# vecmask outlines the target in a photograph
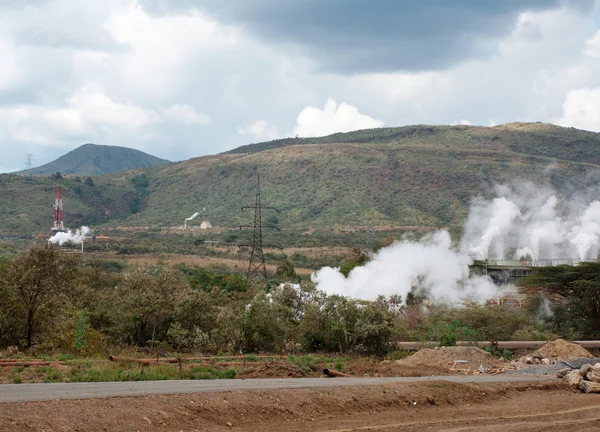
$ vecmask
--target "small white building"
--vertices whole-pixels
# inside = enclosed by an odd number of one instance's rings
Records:
[[[209,229],[213,227],[209,221],[202,221],[200,225],[200,229]]]

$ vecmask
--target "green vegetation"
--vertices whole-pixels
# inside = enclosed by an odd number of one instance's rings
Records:
[[[0,206],[0,218],[4,221],[0,231],[5,234],[18,235],[30,235],[47,234],[52,223],[51,216],[52,207],[55,197],[55,191],[57,184],[62,187],[66,226],[77,229],[83,225],[97,225],[113,220],[130,216],[129,202],[134,193],[132,185],[116,180],[101,180],[97,178],[94,187],[67,177],[57,180],[49,176],[28,176],[0,174],[0,195],[4,204]],[[27,245],[29,241],[22,241]]]
[[[239,204],[253,202],[255,175],[260,170],[264,203],[283,210],[279,216],[265,215],[265,222],[283,229],[282,234],[266,228],[267,241],[288,246],[297,244],[318,245],[337,245],[344,226],[366,226],[371,219],[375,225],[445,227],[460,231],[472,197],[488,193],[492,184],[524,179],[559,190],[580,189],[600,183],[599,159],[597,153],[600,137],[594,133],[544,124],[513,123],[494,127],[448,126],[414,126],[365,130],[319,138],[281,140],[241,147],[226,154],[193,159],[183,162],[94,177],[93,186],[69,177],[68,170],[60,167],[63,179],[46,177],[0,176],[1,196],[7,205],[0,207],[0,217],[8,223],[3,229],[12,232],[29,232],[48,228],[48,211],[53,199],[53,186],[58,182],[65,187],[65,218],[69,227],[80,224],[97,225],[117,221],[123,225],[159,227],[182,225],[185,218],[202,208],[208,200],[208,185],[212,185],[213,206],[210,219],[213,225],[232,228],[248,223],[249,214],[240,212]],[[224,231],[218,240],[231,239],[232,232]],[[241,232],[238,238],[242,241],[248,238],[248,232]]]
[[[225,369],[217,369],[212,367],[196,366],[180,370],[171,366],[161,365],[152,365],[144,366],[129,364],[118,364],[111,363],[107,364],[97,364],[87,368],[72,368],[64,379],[69,382],[103,382],[126,381],[148,381],[182,379],[202,380],[223,379],[233,379],[236,375],[236,370],[231,368]]]
[[[158,165],[168,164],[170,162],[134,149],[124,147],[89,144],[85,144],[49,163],[41,166],[20,172],[20,174],[32,175],[56,173],[55,178],[61,178],[60,174],[75,174],[91,176],[115,172],[148,167]]]
[[[324,362],[339,370],[348,369],[347,355],[368,355],[393,359],[402,358],[406,353],[396,351],[396,343],[402,341],[436,341],[443,346],[455,345],[458,340],[479,341],[598,337],[600,301],[600,263],[585,263],[575,267],[562,266],[538,269],[523,281],[522,291],[530,294],[529,307],[466,305],[460,308],[431,304],[425,296],[412,292],[404,299],[399,296],[379,297],[373,301],[358,300],[318,291],[312,282],[296,274],[294,258],[274,253],[271,258],[279,264],[274,279],[267,284],[253,285],[237,273],[215,266],[208,268],[180,264],[170,268],[165,264],[141,267],[110,258],[64,253],[46,244],[0,259],[0,350],[15,345],[37,359],[66,361],[74,365],[68,372],[51,367],[37,368],[38,381],[108,381],[154,379],[203,379],[234,378],[235,370],[186,364],[180,369],[163,365],[142,366],[129,364],[87,365],[74,358],[105,356],[114,349],[135,347],[157,357],[174,351],[226,355],[250,354],[246,362],[256,362],[258,353],[279,354],[296,353],[287,359],[305,371],[313,370]],[[369,258],[356,248],[347,257],[329,258],[333,265],[364,264]],[[171,248],[195,248],[193,236],[164,236]],[[27,370],[17,369],[10,379],[27,381]],[[152,242],[155,234],[139,233],[140,245]],[[497,357],[511,358],[512,352],[495,350],[492,344],[491,351]],[[144,177],[128,184],[146,189]],[[312,355],[308,353],[336,354],[342,356],[334,359]],[[554,299],[550,305],[541,295]]]
[[[576,266],[561,266],[541,268],[537,269],[528,277],[522,281],[522,285],[527,288],[530,293],[540,293],[561,299],[560,303],[551,307],[550,313],[543,318],[551,327],[553,331],[559,334],[567,334],[572,337],[595,338],[600,337],[600,263],[582,263]]]

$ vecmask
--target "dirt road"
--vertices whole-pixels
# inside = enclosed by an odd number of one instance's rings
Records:
[[[413,381],[402,383],[385,381],[377,385],[329,388],[250,390],[229,392],[72,400],[0,404],[0,430],[15,432],[49,431],[147,431],[190,432],[218,431],[276,432],[333,431],[337,432],[368,431],[390,432],[394,431],[415,432],[427,431],[464,432],[472,431],[485,432],[517,431],[522,432],[550,432],[569,431],[588,432],[600,430],[600,396],[577,393],[558,380],[527,383],[458,383],[446,381]]]
[[[244,390],[260,390],[306,388],[321,388],[344,387],[418,382],[423,381],[444,381],[462,383],[508,383],[557,380],[553,377],[541,375],[522,375],[518,376],[498,375],[479,375],[474,376],[399,377],[363,378],[338,378],[334,379],[322,378],[225,380],[192,381],[194,380],[168,381],[121,382],[33,384],[6,384],[0,386],[0,403],[52,400],[94,398],[172,394],[226,392]]]

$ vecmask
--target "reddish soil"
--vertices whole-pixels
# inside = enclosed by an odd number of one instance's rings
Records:
[[[240,379],[255,378],[302,378],[307,376],[307,373],[297,366],[293,364],[285,362],[271,362],[265,364],[248,366],[242,370],[237,374],[236,378]]]
[[[538,354],[545,358],[557,359],[562,360],[562,359],[579,358],[585,357],[590,358],[594,357],[589,351],[577,344],[560,339],[557,339],[546,344],[537,350],[534,354]]]
[[[600,428],[600,397],[572,392],[564,383],[554,382],[525,384],[460,384],[445,382],[424,382],[420,383],[333,389],[310,389],[253,391],[206,394],[168,395],[140,397],[0,404],[0,430],[17,432],[32,431],[220,431],[225,430],[274,432],[279,431],[350,431],[367,430],[390,431],[491,431],[517,430],[521,432],[596,431]]]
[[[456,360],[466,361],[468,363],[461,363],[457,364],[457,368],[466,370],[469,366],[472,370],[477,370],[480,365],[487,369],[489,367],[498,367],[498,363],[493,356],[480,348],[468,346],[455,346],[453,347],[444,347],[433,349],[421,349],[414,354],[398,362],[399,364],[407,366],[415,366],[424,365],[441,368],[449,369],[453,367],[453,362]]]
[[[357,376],[384,377],[417,377],[432,376],[451,375],[453,371],[449,371],[447,368],[436,366],[420,365],[407,365],[397,361],[370,362],[360,361],[350,363],[350,365],[343,371],[349,374]]]

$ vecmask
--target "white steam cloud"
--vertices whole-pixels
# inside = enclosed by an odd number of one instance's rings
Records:
[[[561,260],[565,263],[574,263],[597,259],[600,236],[600,201],[575,199],[561,199],[550,191],[526,183],[517,188],[502,186],[497,188],[497,193],[501,196],[491,201],[480,199],[474,200],[465,226],[461,250],[470,253],[477,259],[494,259],[499,260],[527,258],[534,263],[556,264]]]
[[[517,187],[500,186],[496,188],[497,197],[491,200],[479,198],[473,200],[469,215],[465,224],[463,237],[457,247],[453,246],[449,233],[445,231],[439,231],[417,242],[399,241],[381,250],[364,266],[356,267],[345,277],[337,268],[325,267],[311,276],[318,288],[328,293],[373,300],[379,295],[391,295],[400,294],[404,298],[414,288],[425,291],[431,300],[455,302],[464,299],[482,302],[495,296],[499,288],[486,276],[470,276],[469,265],[476,259],[517,260],[526,257],[532,265],[576,264],[581,261],[597,260],[600,241],[600,201],[576,199],[560,199],[551,192],[527,183],[522,183]]]
[[[404,298],[414,285],[425,291],[431,299],[447,301],[458,301],[464,298],[476,301],[488,299],[496,293],[496,286],[486,277],[469,277],[470,256],[453,250],[449,233],[445,231],[439,231],[418,243],[406,241],[395,243],[381,250],[366,265],[354,268],[346,278],[336,269],[329,267],[321,268],[312,278],[319,288],[331,294],[337,294],[366,299],[374,299],[380,294],[388,295],[401,294]]]
[[[60,246],[68,242],[71,242],[75,244],[80,244],[84,242],[86,236],[90,233],[90,229],[86,226],[82,226],[81,228],[74,231],[69,230],[66,232],[58,232],[47,241],[50,243],[57,244]]]
[[[186,221],[190,221],[196,218],[199,214],[197,211],[196,213],[195,213],[191,216],[188,218],[184,220]]]

